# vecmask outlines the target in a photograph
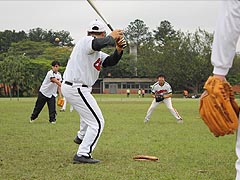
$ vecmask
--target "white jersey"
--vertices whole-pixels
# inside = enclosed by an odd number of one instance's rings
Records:
[[[172,93],[172,89],[170,85],[170,84],[165,81],[163,85],[162,86],[158,83],[160,82],[156,82],[152,87],[152,93],[156,94],[160,94],[163,95]]]
[[[92,48],[92,40],[95,38],[91,36],[86,36],[79,40],[73,49],[72,54],[71,52],[70,58],[67,64],[66,69],[64,73],[64,81],[86,85],[90,87],[93,86],[97,79],[98,79],[101,68],[104,61],[109,55],[100,51],[94,51]]]
[[[213,74],[223,75],[227,75],[229,70],[232,66],[234,55],[235,57],[236,47],[237,43],[240,36],[240,1],[238,0],[230,1],[223,1],[222,4],[221,14],[219,15],[216,28],[215,31],[212,50],[211,60],[212,64],[214,67]]]
[[[53,97],[52,96],[56,97],[57,95],[57,91],[58,85],[55,83],[51,82],[51,78],[55,78],[60,81],[62,81],[62,77],[60,73],[59,72],[55,73],[54,74],[53,70],[50,70],[45,77],[44,81],[43,81],[39,91],[45,96],[49,98]]]

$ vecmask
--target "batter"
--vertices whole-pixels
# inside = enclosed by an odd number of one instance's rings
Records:
[[[102,132],[104,127],[104,119],[101,111],[95,99],[91,93],[92,87],[98,78],[100,73],[101,67],[113,66],[117,64],[121,58],[123,53],[123,48],[115,42],[123,37],[123,30],[114,30],[106,37],[105,25],[100,21],[96,20],[90,23],[88,31],[88,35],[80,39],[75,46],[71,54],[64,73],[64,81],[62,85],[62,94],[78,113],[80,117],[80,128],[74,141],[76,143],[80,145],[77,152],[73,158],[73,163],[97,163],[101,161],[92,158],[91,154],[95,148]],[[108,46],[115,46],[116,48],[114,52],[110,55],[109,55],[100,50]]]

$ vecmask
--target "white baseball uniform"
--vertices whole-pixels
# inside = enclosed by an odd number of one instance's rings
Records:
[[[229,69],[232,67],[233,59],[235,55],[237,42],[240,36],[240,0],[232,0],[230,1],[225,1],[221,2],[222,4],[222,8],[221,6],[220,12],[215,31],[213,44],[211,60],[212,64],[214,67],[213,74],[222,75],[224,76],[228,74]],[[238,158],[236,162],[236,180],[240,180],[240,116],[239,118],[239,124],[237,134],[236,149],[236,153]]]
[[[178,120],[182,120],[181,116],[178,114],[177,110],[173,108],[172,104],[171,97],[167,98],[164,99],[164,100],[160,102],[156,102],[155,97],[153,100],[147,112],[147,114],[145,118],[144,122],[146,122],[150,120],[150,117],[152,113],[158,105],[162,102],[165,104],[174,117]],[[159,94],[163,95],[170,94],[172,93],[172,89],[170,85],[170,84],[165,81],[163,85],[162,86],[157,82],[152,86],[152,90],[151,90],[153,94]]]
[[[79,40],[75,46],[72,52],[64,73],[64,81],[62,84],[62,92],[64,96],[67,100],[80,115],[80,129],[78,132],[78,137],[83,141],[79,146],[77,153],[77,156],[84,156],[91,157],[91,154],[95,147],[103,130],[104,126],[104,119],[101,111],[95,99],[91,93],[92,87],[98,78],[102,66],[110,66],[115,65],[114,60],[116,60],[116,64],[120,60],[122,53],[119,56],[116,50],[112,56],[97,50],[93,50],[93,41],[99,40],[99,38],[95,38],[91,36],[86,36]],[[105,38],[111,41],[115,42],[113,38],[109,36]],[[107,41],[101,44],[107,45]],[[108,58],[112,57],[111,60]]]

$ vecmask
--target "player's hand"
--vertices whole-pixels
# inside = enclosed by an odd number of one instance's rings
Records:
[[[122,37],[116,40],[116,46],[117,50],[120,49],[118,50],[123,50],[127,45],[127,43],[124,37],[125,36],[120,36]]]
[[[113,31],[108,35],[110,36],[114,37],[112,38],[116,40],[122,37],[123,37],[123,31],[118,29]]]

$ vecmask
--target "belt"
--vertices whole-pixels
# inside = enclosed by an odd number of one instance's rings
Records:
[[[66,81],[65,80],[65,84],[70,85],[68,86],[72,86],[74,84],[72,82]],[[80,85],[83,87],[89,87],[86,85]]]

